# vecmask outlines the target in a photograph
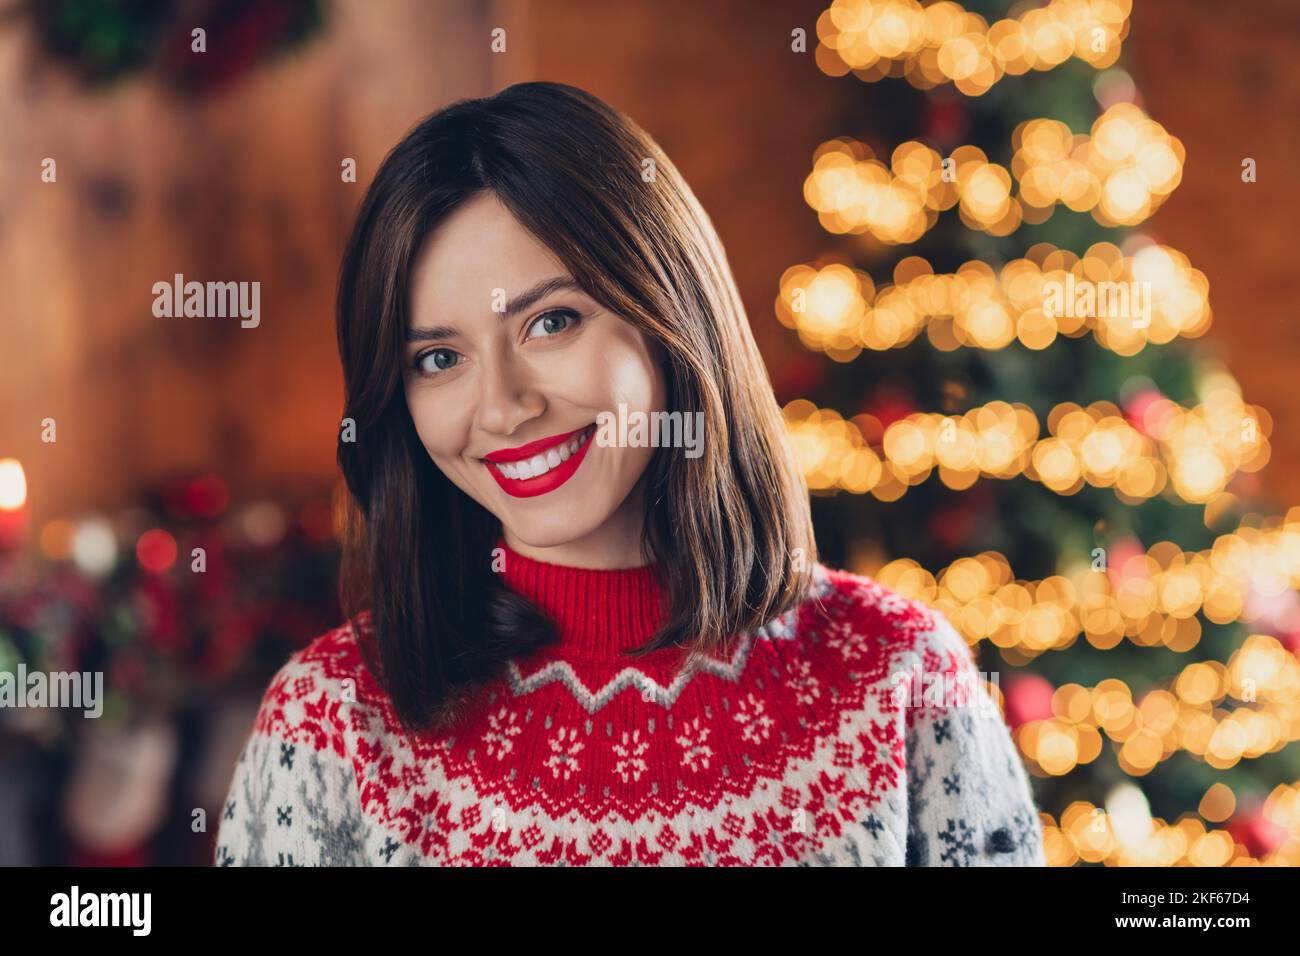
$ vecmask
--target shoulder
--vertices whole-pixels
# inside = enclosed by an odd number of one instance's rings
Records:
[[[326,679],[340,680],[350,677],[355,678],[363,667],[361,651],[361,641],[370,634],[370,613],[366,611],[325,632],[292,654],[285,666],[286,669],[306,670]]]
[[[842,639],[855,639],[885,646],[893,656],[900,655],[927,669],[956,670],[972,663],[971,646],[941,610],[889,587],[871,577],[829,567],[819,563],[814,568],[812,589],[804,607],[808,609],[807,624]]]
[[[314,865],[361,865],[365,835],[355,763],[356,748],[350,746],[351,679],[361,672],[356,634],[350,621],[323,634],[295,652],[279,667],[264,693],[255,722],[236,763],[218,829],[214,860],[218,865],[289,866]]]
[[[374,692],[375,686],[363,662],[359,643],[369,627],[369,615],[364,613],[322,634],[292,654],[273,676],[263,696],[253,729],[253,733],[279,737],[292,742],[311,742],[317,750],[332,749],[341,757],[346,753],[344,736],[349,706]]]

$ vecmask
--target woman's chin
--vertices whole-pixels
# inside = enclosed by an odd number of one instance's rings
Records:
[[[570,544],[586,536],[592,529],[571,522],[533,521],[512,522],[503,522],[503,527],[508,538],[518,544],[537,549],[544,549],[558,547]]]

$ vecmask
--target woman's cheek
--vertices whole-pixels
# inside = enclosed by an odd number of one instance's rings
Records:
[[[450,440],[450,432],[446,419],[438,414],[437,406],[432,400],[415,390],[413,394],[408,391],[408,404],[418,437],[433,459],[446,458],[455,453]]]
[[[595,380],[588,385],[589,394],[602,396],[600,404],[608,406],[607,411],[617,414],[620,403],[630,410],[649,410],[653,402],[654,387],[652,370],[638,354],[626,349],[619,349],[606,354],[603,361],[592,363],[590,367]]]

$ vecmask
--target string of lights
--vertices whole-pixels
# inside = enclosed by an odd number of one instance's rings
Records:
[[[814,151],[812,168],[804,184],[804,200],[817,212],[821,226],[833,234],[870,234],[885,244],[913,244],[937,222],[940,213],[956,207],[966,227],[996,236],[1008,236],[1024,223],[1039,224],[1048,220],[1058,205],[1090,214],[1101,226],[1136,226],[1149,218],[1181,183],[1185,146],[1133,103],[1119,102],[1107,109],[1094,123],[1089,134],[1072,134],[1066,124],[1044,117],[1023,122],[1013,130],[1011,169],[991,162],[982,149],[972,145],[958,147],[946,158],[930,146],[910,139],[894,149],[887,167],[866,143],[843,137],[826,141]]]
[[[1095,243],[1080,256],[1041,242],[997,271],[980,260],[965,262],[955,273],[935,274],[929,262],[920,256],[905,257],[896,265],[892,282],[876,287],[869,274],[841,262],[790,267],[781,277],[775,310],[781,324],[796,331],[803,346],[841,362],[851,361],[864,350],[881,351],[906,346],[925,330],[932,346],[946,352],[960,347],[998,349],[1017,342],[1033,350],[1047,349],[1059,336],[1079,337],[1091,333],[1099,345],[1120,355],[1133,355],[1147,345],[1203,336],[1212,321],[1206,277],[1181,252],[1136,236],[1125,243],[1130,255],[1111,243]]]
[[[1005,76],[1049,70],[1074,57],[1100,69],[1112,65],[1119,57],[1128,28],[1132,0],[1058,0],[993,23],[951,1],[923,6],[915,0],[835,0],[818,20],[816,30],[820,41],[815,53],[818,67],[829,76],[855,75],[865,82],[900,76],[920,90],[951,82],[964,95],[981,96]]]
[[[1262,470],[1269,460],[1271,419],[1264,408],[1244,403],[1235,382],[1219,376],[1200,405],[1186,409],[1149,389],[1133,397],[1125,410],[1106,400],[1083,407],[1071,402],[1057,404],[1048,415],[1046,432],[1028,405],[995,400],[955,416],[916,411],[886,425],[868,411],[848,419],[800,398],[782,409],[795,453],[811,490],[872,495],[882,501],[897,501],[910,486],[924,482],[937,468],[939,480],[953,490],[964,490],[980,479],[1029,478],[1064,496],[1077,493],[1086,485],[1113,489],[1120,499],[1135,504],[1162,494],[1173,494],[1179,501],[1208,505],[1221,495],[1236,473]]]

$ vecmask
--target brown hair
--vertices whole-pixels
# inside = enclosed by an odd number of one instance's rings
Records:
[[[703,413],[704,453],[696,459],[658,449],[642,477],[646,504],[643,549],[662,566],[669,609],[664,627],[632,656],[674,645],[710,651],[799,604],[807,594],[816,553],[806,488],[789,451],[784,425],[720,242],[705,211],[671,162],[644,130],[588,92],[558,83],[516,83],[490,97],[460,101],[424,119],[386,156],[364,198],[343,260],[337,301],[337,333],[345,380],[345,417],[355,422],[355,441],[339,440],[337,458],[351,495],[340,599],[349,618],[368,607],[373,635],[362,640],[363,653],[409,731],[445,727],[457,720],[468,694],[509,660],[555,638],[553,627],[535,607],[505,587],[489,565],[501,522],[449,481],[431,462],[417,435],[401,385],[411,266],[425,237],[460,203],[483,190],[491,190],[524,226],[553,252],[587,295],[643,332],[665,357],[669,409]]]

